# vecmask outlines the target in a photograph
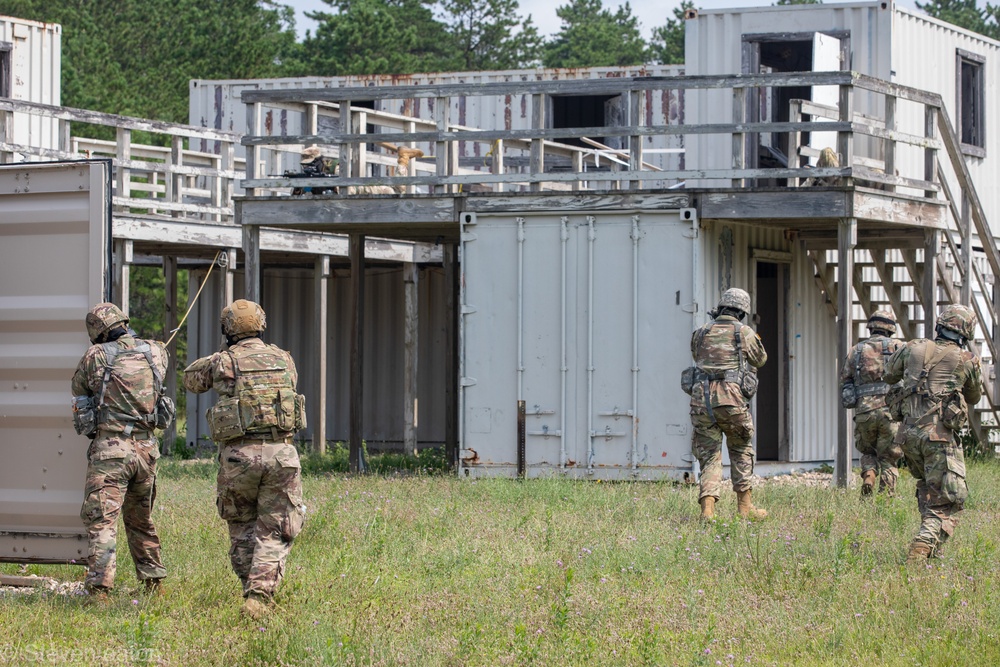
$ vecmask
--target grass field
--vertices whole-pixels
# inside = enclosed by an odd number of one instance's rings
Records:
[[[308,476],[305,481],[309,519],[293,549],[275,613],[263,624],[241,618],[238,581],[229,569],[225,528],[215,515],[211,470],[167,462],[162,471],[155,516],[169,573],[165,596],[147,600],[141,596],[126,549],[119,552],[118,584],[108,605],[88,605],[83,596],[35,593],[0,597],[0,664],[321,665],[1000,665],[1000,463],[970,464],[971,499],[944,557],[919,566],[903,566],[904,551],[918,524],[911,476],[903,472],[900,499],[860,503],[855,492],[767,483],[754,496],[772,515],[766,522],[751,525],[735,519],[733,492],[723,495],[717,524],[706,526],[697,521],[696,489],[663,483],[589,483],[552,479],[471,481],[439,476],[378,477]],[[28,571],[72,581],[83,579],[81,567],[32,565]],[[2,565],[0,572],[17,573],[17,565]]]

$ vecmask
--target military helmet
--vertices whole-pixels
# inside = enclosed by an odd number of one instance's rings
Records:
[[[751,309],[751,302],[749,294],[741,288],[729,288],[723,292],[718,303],[717,309],[726,308],[736,309],[745,313],[749,313]]]
[[[962,305],[954,304],[946,307],[937,318],[936,325],[959,334],[967,340],[973,340],[975,335],[975,331],[977,320],[975,313],[969,308]]]
[[[300,160],[300,164],[308,164],[323,156],[319,147],[313,146],[312,147],[308,147],[302,150]]]
[[[885,310],[875,310],[868,319],[867,328],[871,331],[881,331],[891,335],[895,333],[896,329],[896,322],[892,313]]]
[[[225,335],[232,338],[246,337],[252,334],[258,334],[266,329],[266,315],[262,308],[255,302],[243,299],[238,299],[223,309],[220,318],[222,330]]]
[[[85,321],[89,337],[92,343],[96,343],[117,325],[129,323],[129,319],[118,306],[112,303],[107,302],[98,304],[91,309],[86,316]]]

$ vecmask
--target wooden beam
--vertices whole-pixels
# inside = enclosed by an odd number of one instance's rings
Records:
[[[113,293],[112,300],[127,316],[129,313],[130,289],[130,266],[133,261],[133,241],[125,239],[113,239]]]
[[[938,232],[934,230],[929,230],[924,233],[926,239],[923,266],[923,279],[922,292],[924,307],[924,336],[933,340],[935,323],[937,315],[937,263],[939,247],[939,239]]]
[[[412,456],[416,453],[418,411],[417,407],[418,371],[419,292],[418,288],[419,268],[415,263],[404,263],[402,275],[403,279],[404,305],[403,320],[404,324],[403,375],[403,444],[404,454]]]
[[[852,277],[854,273],[854,249],[856,245],[857,223],[856,219],[845,219],[839,224],[838,265],[838,363],[837,368],[839,377],[851,346],[854,325],[851,310],[853,302],[852,293]],[[852,460],[851,451],[853,443],[852,422],[846,408],[839,404],[838,409],[838,433],[835,463],[835,481],[838,487],[848,487]]]
[[[236,263],[236,248],[228,248],[220,257],[220,264],[223,269],[221,290],[222,304],[230,304],[235,300],[234,291],[234,282]]]
[[[837,317],[836,292],[836,287],[833,283],[833,267],[828,266],[825,257],[825,253],[810,250],[806,252],[813,265],[814,269],[814,279],[823,297],[825,305],[832,316]]]
[[[245,294],[247,299],[259,303],[261,294],[262,268],[260,262],[260,228],[252,225],[242,225],[243,235],[244,270],[245,278]]]
[[[365,472],[365,465],[363,454],[363,377],[365,278],[365,263],[363,254],[364,236],[360,234],[351,234],[350,239],[351,279],[351,338],[349,442],[349,464],[351,472]]]
[[[179,317],[177,300],[178,296],[178,279],[177,256],[164,255],[162,259],[165,285],[164,340],[169,339],[178,327]],[[177,398],[177,341],[176,336],[167,349],[169,360],[165,381],[165,387],[166,395],[176,402]],[[163,454],[172,454],[177,432],[176,420],[163,431]]]
[[[315,259],[314,272],[314,337],[317,342],[316,356],[312,361],[317,370],[312,406],[313,406],[311,423],[313,430],[312,451],[322,456],[326,452],[327,428],[328,357],[329,285],[331,273],[329,256],[322,256]]]

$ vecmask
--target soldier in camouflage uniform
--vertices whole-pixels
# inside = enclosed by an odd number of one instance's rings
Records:
[[[738,497],[738,513],[745,518],[764,518],[767,511],[753,506],[751,496],[754,456],[751,442],[754,428],[748,405],[749,398],[755,390],[756,370],[764,365],[767,355],[759,338],[752,328],[740,323],[751,308],[749,295],[742,289],[732,288],[724,292],[715,311],[711,313],[714,320],[692,333],[691,352],[697,368],[691,393],[690,414],[694,430],[692,447],[701,467],[699,501],[704,521],[713,519],[715,504],[719,497],[722,480],[721,444],[725,434],[730,456],[733,487]],[[753,389],[749,389],[746,382],[753,382]]]
[[[256,619],[266,613],[284,573],[285,565],[293,540],[301,530],[305,512],[298,454],[291,440],[295,432],[305,426],[304,397],[296,393],[297,371],[290,353],[260,340],[266,325],[265,313],[257,303],[241,299],[222,309],[221,324],[229,348],[193,362],[184,372],[185,388],[198,394],[215,388],[220,400],[207,412],[213,439],[220,445],[220,467],[217,484],[217,509],[229,527],[231,565],[243,584],[244,613]]]
[[[156,590],[166,573],[160,554],[160,541],[151,518],[156,492],[156,464],[159,454],[158,442],[153,433],[158,389],[162,390],[162,378],[167,371],[168,355],[162,342],[138,340],[128,327],[129,319],[114,303],[100,303],[86,315],[86,325],[92,345],[80,361],[72,381],[72,392],[75,397],[94,397],[97,427],[88,451],[88,465],[81,516],[88,532],[89,543],[85,586],[93,593],[102,594],[113,586],[116,570],[116,545],[117,519],[121,513],[138,579],[150,590]]]
[[[919,531],[909,546],[908,561],[920,561],[934,555],[953,533],[968,493],[962,445],[957,441],[956,432],[967,422],[969,406],[973,406],[982,398],[981,362],[972,352],[962,349],[975,336],[976,316],[967,306],[954,305],[946,307],[937,320],[935,340],[918,339],[897,350],[890,359],[885,376],[887,383],[901,382],[900,388],[891,391],[887,401],[894,416],[903,420],[897,437],[910,469],[917,482],[916,493],[922,520]]]
[[[861,452],[862,484],[861,494],[866,497],[872,494],[877,478],[880,493],[884,491],[890,496],[894,496],[898,473],[896,463],[902,456],[902,450],[895,442],[897,424],[892,421],[885,406],[885,396],[890,388],[883,378],[887,360],[902,345],[902,341],[891,338],[897,327],[892,313],[880,310],[874,312],[868,320],[869,338],[858,343],[848,355],[842,367],[841,378],[841,390],[845,407],[854,408],[855,446]]]

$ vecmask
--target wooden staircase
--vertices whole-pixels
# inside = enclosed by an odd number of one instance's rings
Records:
[[[940,230],[925,229],[922,240],[917,234],[908,242],[871,242],[854,249],[851,316],[854,342],[867,335],[865,324],[873,310],[884,309],[894,313],[898,322],[897,335],[909,340],[918,337],[933,337],[933,321],[940,309],[953,302],[968,305],[976,312],[979,322],[973,348],[983,361],[984,395],[970,419],[970,428],[984,451],[991,452],[1000,442],[1000,397],[997,393],[995,371],[1000,345],[1000,255],[960,149],[959,143],[943,105],[937,116],[937,126],[951,169],[939,164],[932,165],[939,191],[925,193],[947,201],[947,228]],[[814,279],[832,315],[837,315],[839,272],[837,250],[813,250],[806,251],[814,268]],[[932,303],[934,313],[926,312]]]

